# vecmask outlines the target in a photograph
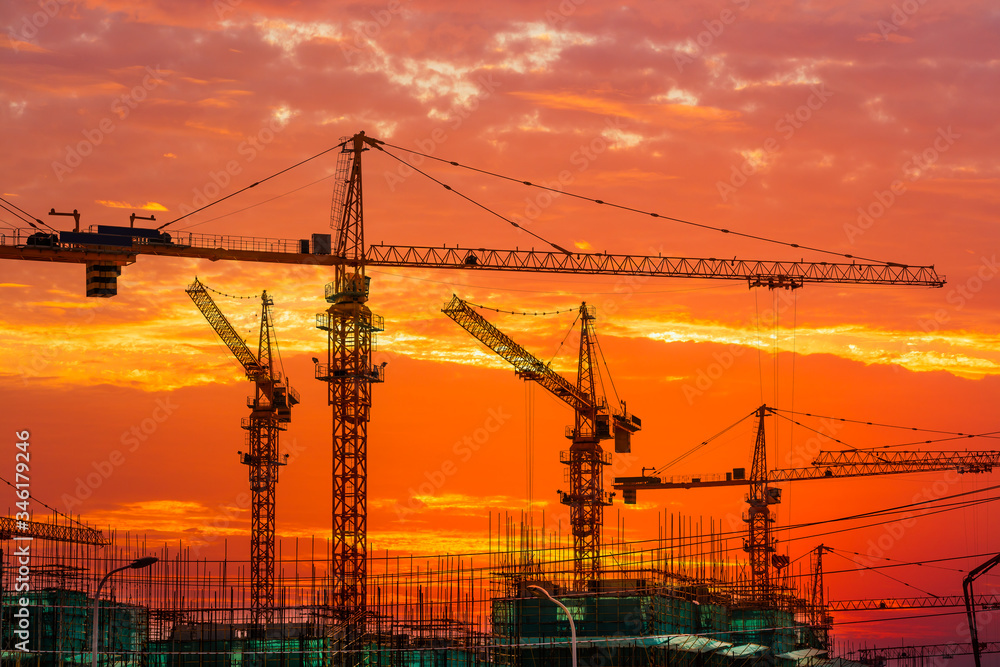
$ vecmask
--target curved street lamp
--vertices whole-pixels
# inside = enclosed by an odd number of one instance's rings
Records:
[[[140,569],[145,568],[159,561],[158,557],[142,557],[128,564],[110,571],[100,580],[94,595],[94,601],[92,614],[93,618],[92,643],[92,667],[97,667],[98,663],[98,638],[99,616],[99,598],[101,589],[109,578],[113,575],[126,569]]]
[[[577,667],[577,641],[575,623],[573,618],[570,612],[566,606],[552,596],[547,590],[540,586],[536,585],[529,585],[526,587],[535,597],[548,599],[560,607],[565,613],[569,621],[571,636],[571,647],[572,667]]]

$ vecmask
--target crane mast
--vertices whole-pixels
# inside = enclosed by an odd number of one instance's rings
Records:
[[[832,626],[832,617],[828,614],[825,596],[824,582],[823,555],[831,551],[830,547],[821,544],[812,552],[811,575],[811,584],[809,614],[810,622],[823,648],[829,650],[830,646],[830,630]]]
[[[251,628],[255,637],[262,637],[266,626],[273,621],[275,540],[275,496],[279,467],[286,462],[279,454],[279,433],[286,429],[291,417],[291,408],[299,402],[299,394],[284,382],[273,361],[271,350],[273,342],[272,300],[265,290],[261,296],[260,330],[257,355],[252,352],[214,301],[204,285],[197,278],[185,291],[245,370],[247,377],[255,383],[254,395],[247,399],[250,416],[241,420],[241,427],[247,431],[246,439],[247,451],[238,453],[242,463],[248,467],[251,496],[251,538],[250,559],[251,581]]]
[[[0,236],[0,259],[74,263],[87,265],[87,296],[110,297],[116,294],[120,271],[143,255],[335,267],[335,280],[324,288],[329,308],[317,316],[316,327],[328,333],[327,359],[316,363],[315,378],[328,383],[328,401],[332,408],[333,451],[332,612],[347,627],[363,627],[366,603],[366,480],[367,426],[371,404],[371,383],[384,381],[384,365],[372,366],[370,356],[383,320],[366,307],[370,285],[364,267],[380,266],[545,273],[738,280],[752,287],[795,288],[817,283],[942,287],[945,281],[933,267],[873,262],[831,262],[773,261],[545,251],[448,247],[376,245],[365,246],[363,225],[361,153],[371,148],[382,150],[382,142],[360,132],[342,143],[332,217],[336,240],[322,234],[306,239],[263,239],[144,228],[98,225],[89,231],[41,232],[36,229],[17,229]],[[587,382],[582,355],[577,384],[556,380],[557,374],[515,365],[524,378],[537,381],[578,410],[572,433],[576,440],[563,461],[581,471],[589,465],[588,480],[602,470],[606,458],[598,443],[583,442],[584,432],[589,423],[600,433],[605,412],[579,414],[587,399],[578,392]],[[589,526],[597,526],[606,500],[598,486],[571,486],[568,496],[578,551],[596,554],[600,535]],[[252,440],[248,465],[257,465],[264,488],[272,488],[277,473],[271,462],[278,442],[268,434]],[[218,316],[209,317],[210,307],[206,317],[255,380],[264,371],[251,372],[253,353],[245,353]],[[627,451],[628,436],[640,423],[624,414],[612,414],[616,432],[616,450]],[[266,381],[253,402],[258,415],[264,415],[262,400],[268,393]],[[251,433],[269,420],[251,417],[246,426]],[[596,561],[592,560],[579,577],[596,576]],[[580,502],[589,503],[590,513],[582,513]],[[289,408],[294,395],[289,388]]]
[[[771,515],[770,506],[780,503],[781,489],[774,487],[769,487],[766,464],[765,417],[767,413],[766,405],[757,409],[756,422],[756,437],[751,472],[750,483],[751,489],[746,499],[749,507],[744,519],[747,524],[747,538],[743,548],[748,554],[751,573],[750,599],[756,602],[765,604],[771,600],[773,589],[770,570],[772,555],[776,552],[775,541],[771,534],[771,529],[774,519]]]
[[[367,441],[371,402],[371,383],[384,381],[384,365],[372,366],[371,358],[377,332],[383,330],[382,319],[368,308],[369,278],[365,277],[361,156],[366,149],[366,137],[361,132],[346,143],[338,161],[337,182],[331,216],[336,231],[334,253],[346,261],[335,266],[335,281],[326,285],[325,297],[330,307],[317,315],[317,328],[327,332],[327,357],[325,363],[316,363],[315,377],[328,385],[328,403],[332,409],[332,440],[333,456],[332,485],[331,579],[330,603],[332,616],[344,629],[344,640],[349,646],[360,640],[366,615],[367,511]]]
[[[574,540],[574,573],[578,588],[582,588],[586,583],[597,579],[600,573],[601,530],[603,525],[603,508],[611,503],[603,483],[603,468],[610,463],[610,455],[606,455],[600,444],[602,434],[598,419],[598,411],[603,415],[602,427],[607,430],[607,405],[596,397],[593,367],[593,325],[596,310],[583,303],[580,307],[581,324],[577,380],[577,392],[588,399],[586,405],[576,409],[570,449],[561,459],[568,467],[570,489],[567,494],[560,494],[560,502],[569,507],[571,529]]]
[[[560,461],[568,466],[569,493],[560,493],[560,501],[569,507],[571,529],[574,540],[574,577],[578,588],[584,588],[600,575],[600,555],[603,508],[611,503],[604,489],[602,469],[611,462],[611,455],[603,450],[600,441],[615,437],[616,451],[629,452],[631,434],[641,429],[641,420],[622,411],[610,411],[604,398],[596,396],[593,359],[595,309],[585,303],[580,305],[581,330],[576,384],[571,383],[485,319],[456,295],[442,310],[446,315],[494,352],[513,365],[519,377],[536,382],[575,409],[574,425],[567,428],[566,436],[572,440],[570,450],[561,452]]]
[[[746,497],[749,508],[744,520],[747,524],[747,537],[744,543],[751,571],[750,598],[751,603],[765,605],[773,596],[773,583],[770,567],[781,565],[775,557],[775,539],[771,534],[772,515],[769,507],[781,502],[781,489],[770,485],[776,482],[899,474],[948,470],[955,470],[960,473],[986,473],[1000,463],[1000,451],[890,451],[870,450],[820,451],[810,467],[766,471],[765,417],[774,413],[774,409],[762,404],[754,413],[756,436],[750,477],[746,479],[743,469],[735,469],[723,479],[694,478],[664,482],[657,476],[621,477],[614,479],[614,488],[622,490],[625,504],[635,504],[638,490],[689,488],[747,485],[751,487]]]

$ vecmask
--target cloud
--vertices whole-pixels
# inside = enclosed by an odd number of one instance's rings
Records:
[[[94,202],[97,203],[108,208],[129,209],[143,210],[164,211],[170,210],[164,206],[156,202],[147,202],[144,204],[133,204],[121,201],[97,200]]]

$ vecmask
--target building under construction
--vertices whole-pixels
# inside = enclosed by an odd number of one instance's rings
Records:
[[[512,521],[500,521],[482,554],[403,558],[367,552],[367,445],[373,385],[384,381],[384,367],[372,363],[372,351],[383,321],[368,308],[370,281],[365,268],[379,266],[548,273],[737,280],[754,287],[797,289],[813,283],[942,287],[944,280],[930,267],[891,262],[859,263],[852,255],[834,252],[850,262],[726,260],[572,252],[505,218],[551,251],[365,244],[361,158],[368,150],[393,156],[394,146],[359,133],[340,142],[329,234],[313,234],[311,239],[247,239],[162,231],[180,219],[149,229],[103,225],[53,234],[23,229],[0,241],[0,258],[85,264],[88,296],[109,298],[117,294],[117,276],[140,255],[333,266],[334,278],[323,293],[329,308],[315,319],[327,339],[325,359],[314,358],[316,379],[328,384],[333,460],[330,540],[284,543],[276,540],[274,494],[280,460],[277,439],[298,399],[271,360],[270,298],[262,293],[260,340],[256,354],[241,340],[198,280],[187,292],[256,385],[248,403],[246,463],[254,496],[250,561],[207,560],[184,548],[160,548],[156,566],[132,570],[128,565],[158,549],[129,537],[39,542],[32,551],[29,592],[18,588],[21,564],[3,562],[2,660],[27,664],[95,663],[175,665],[577,665],[684,665],[821,664],[829,644],[829,620],[818,578],[793,577],[772,546],[769,506],[781,501],[764,457],[763,420],[771,414],[764,405],[757,411],[758,437],[750,477],[732,472],[726,482],[750,486],[747,535],[735,536],[681,517],[663,518],[657,539],[632,544],[602,536],[604,508],[611,503],[602,475],[612,456],[600,444],[613,439],[616,452],[626,452],[642,421],[598,390],[595,311],[585,303],[579,306],[580,341],[575,382],[563,378],[455,296],[442,312],[514,367],[520,377],[538,384],[574,409],[570,450],[561,453],[570,491],[559,495],[570,516],[568,536]],[[897,452],[900,461],[860,460],[864,453],[851,452],[852,459],[825,462],[824,477],[924,470],[953,462]],[[673,482],[647,477],[615,482],[629,503],[638,489],[669,488]],[[102,575],[125,567],[100,596]],[[105,613],[94,615],[95,597]]]
[[[750,572],[718,529],[678,515],[662,517],[659,538],[639,543],[608,542],[601,557],[602,575],[585,591],[574,587],[573,540],[502,517],[493,519],[488,551],[483,554],[409,557],[368,554],[367,609],[356,637],[347,632],[331,598],[331,546],[327,540],[279,541],[275,575],[275,603],[263,632],[255,632],[251,563],[200,558],[189,548],[152,545],[128,535],[112,535],[101,544],[37,541],[32,549],[29,592],[16,592],[18,563],[6,561],[3,576],[2,656],[4,664],[59,665],[92,661],[94,585],[104,573],[150,554],[160,559],[153,567],[121,572],[102,589],[97,636],[99,663],[121,665],[333,665],[572,665],[571,628],[566,614],[546,593],[568,608],[574,620],[579,665],[718,665],[799,664],[801,656],[823,654],[829,642],[827,610],[814,608],[808,596],[810,576],[777,580],[767,605],[753,599]],[[27,607],[27,644],[18,632]]]

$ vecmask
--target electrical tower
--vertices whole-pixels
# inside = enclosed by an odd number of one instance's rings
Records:
[[[266,291],[262,293],[258,351],[255,356],[209,294],[206,287],[197,278],[185,291],[245,370],[246,376],[255,383],[255,394],[247,399],[250,416],[241,420],[241,427],[246,430],[247,452],[238,452],[242,463],[248,466],[251,495],[251,628],[255,638],[263,636],[265,626],[273,621],[275,538],[275,495],[279,466],[284,465],[288,456],[279,457],[279,433],[286,429],[291,417],[291,408],[299,402],[299,394],[290,387],[277,369],[271,352],[274,336],[271,312],[272,300]]]

